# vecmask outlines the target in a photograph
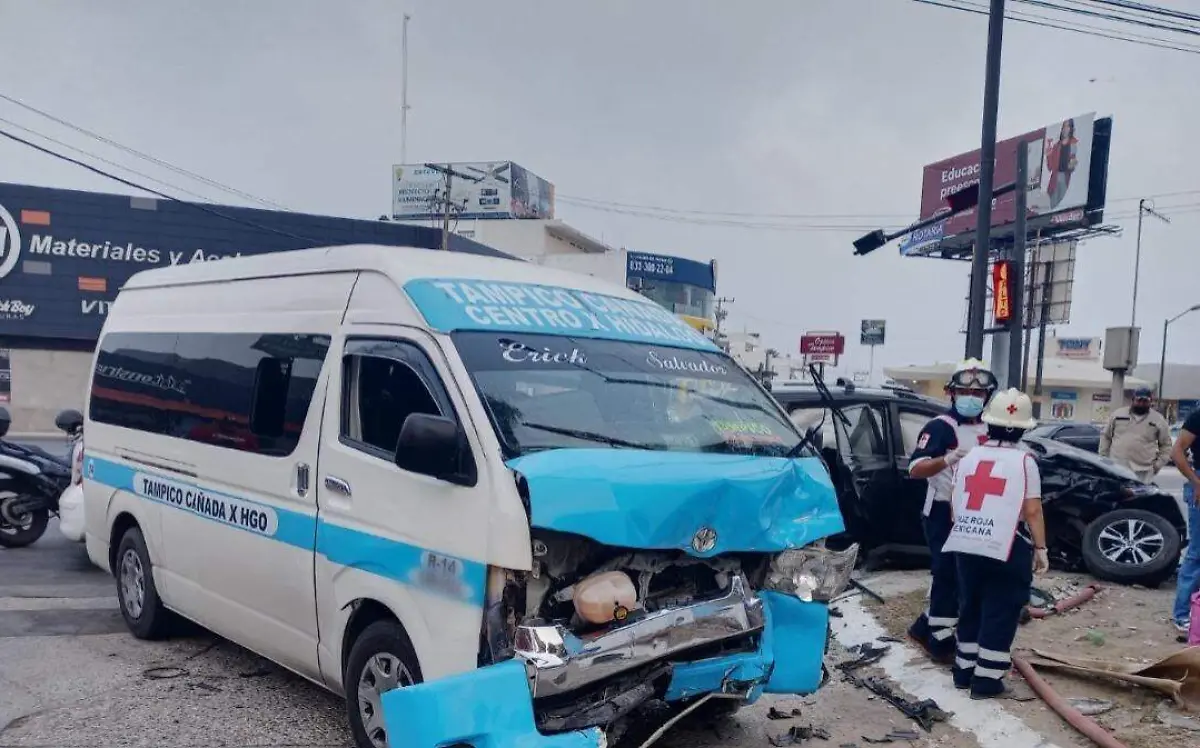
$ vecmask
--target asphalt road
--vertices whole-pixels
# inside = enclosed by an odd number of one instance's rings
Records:
[[[114,582],[107,572],[92,566],[82,545],[65,540],[53,520],[45,537],[25,549],[0,549],[0,748],[204,748],[220,746],[311,748],[350,748],[343,703],[337,697],[239,647],[198,628],[164,642],[141,642],[129,635],[118,611]],[[658,748],[760,748],[793,725],[815,725],[830,731],[830,746],[857,742],[863,735],[884,736],[891,730],[915,727],[898,710],[836,677],[817,694],[802,698],[767,698],[718,724],[682,723],[657,744]],[[922,745],[976,746],[975,742],[954,728],[943,726],[921,740]],[[801,711],[802,717],[787,722],[767,719],[770,707]],[[636,729],[639,740],[625,739],[618,748],[633,748],[659,724],[651,720]],[[846,656],[835,642],[830,657]]]

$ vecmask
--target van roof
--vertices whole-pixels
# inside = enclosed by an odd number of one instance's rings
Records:
[[[520,260],[487,257],[457,252],[373,244],[357,244],[313,248],[252,255],[150,269],[134,274],[122,287],[126,289],[153,288],[275,277],[370,270],[382,273],[401,286],[414,278],[459,277],[483,280],[542,284],[645,301],[643,297],[619,284],[594,278],[588,275],[551,268]]]

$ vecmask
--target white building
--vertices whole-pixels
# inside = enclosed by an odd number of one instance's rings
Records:
[[[1042,378],[1042,396],[1033,396],[1036,368],[1036,349],[1030,357],[1027,393],[1042,404],[1042,420],[1105,422],[1114,406],[1111,401],[1112,373],[1103,368],[1101,350],[1102,338],[1052,337],[1047,339]],[[886,375],[920,393],[941,397],[944,386],[958,361],[954,361],[922,365],[884,367]],[[1125,381],[1126,400],[1137,387],[1153,387],[1156,383],[1140,376],[1126,376]]]
[[[767,345],[762,339],[760,333],[747,331],[724,333],[724,340],[728,353],[744,368],[753,373],[769,370],[773,373],[773,379],[778,382],[804,379],[806,375],[802,359],[788,354],[783,354]]]

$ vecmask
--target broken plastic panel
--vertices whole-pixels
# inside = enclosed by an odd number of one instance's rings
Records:
[[[799,549],[782,552],[774,558],[764,588],[791,594],[804,601],[828,602],[842,592],[849,583],[856,561],[859,547],[857,543],[842,551],[834,551],[827,549],[822,541]]]

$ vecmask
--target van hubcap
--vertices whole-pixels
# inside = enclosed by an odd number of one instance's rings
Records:
[[[121,564],[121,580],[122,602],[128,615],[134,619],[139,619],[144,609],[145,593],[145,577],[143,567],[139,556],[135,550],[131,548],[126,551],[122,557]]]
[[[1151,525],[1141,520],[1129,519],[1116,521],[1103,528],[1098,537],[1099,550],[1103,556],[1114,563],[1129,564],[1144,564],[1153,560],[1164,549],[1165,541],[1164,535]]]
[[[414,681],[408,669],[395,655],[384,652],[375,655],[368,660],[360,676],[358,686],[358,701],[361,721],[367,736],[375,748],[388,748],[388,744],[381,704],[381,694],[396,688],[412,685]]]

